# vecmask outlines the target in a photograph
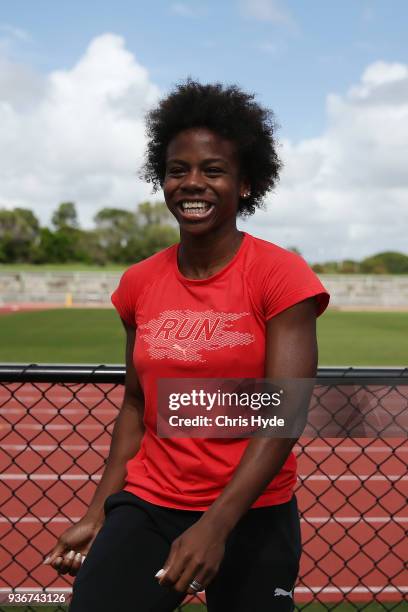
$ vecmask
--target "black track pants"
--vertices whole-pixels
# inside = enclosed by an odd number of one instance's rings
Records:
[[[172,541],[197,521],[203,515],[200,511],[178,510],[157,506],[145,501],[126,491],[121,491],[108,497],[105,503],[105,521],[75,579],[69,612],[172,612],[183,600],[185,596],[171,589],[160,586],[154,576],[167,559]],[[292,590],[297,576],[301,551],[299,519],[295,495],[289,503],[249,510],[232,531],[226,543],[225,555],[216,576],[206,590],[208,612],[262,612],[267,611],[286,612],[294,609]]]

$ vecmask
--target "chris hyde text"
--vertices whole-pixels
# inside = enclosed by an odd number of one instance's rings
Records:
[[[221,415],[214,418],[198,415],[194,417],[181,417],[177,415],[171,415],[169,418],[169,422],[170,426],[175,427],[225,427],[229,428],[238,427],[258,427],[264,429],[271,427],[285,427],[285,421],[283,418],[279,418],[275,415],[271,417],[263,417],[259,415],[253,415],[249,418],[240,416],[236,417],[229,417],[225,415]]]

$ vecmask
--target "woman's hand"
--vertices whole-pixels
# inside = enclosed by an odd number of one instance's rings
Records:
[[[217,573],[225,552],[225,538],[203,517],[173,542],[169,555],[163,567],[156,576],[160,584],[171,587],[180,592],[194,593],[207,587]],[[193,589],[189,586],[194,579],[203,588]]]
[[[49,564],[61,574],[69,573],[72,577],[76,575],[92,544],[103,523],[95,520],[89,517],[85,516],[77,523],[69,528],[61,534],[56,545],[44,562],[44,564]]]

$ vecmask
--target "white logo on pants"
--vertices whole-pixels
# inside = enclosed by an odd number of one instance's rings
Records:
[[[275,588],[274,596],[288,596],[292,598],[292,591],[287,591],[283,589],[279,588]]]

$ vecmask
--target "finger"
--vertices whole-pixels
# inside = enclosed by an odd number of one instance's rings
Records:
[[[197,576],[191,580],[190,581],[186,592],[189,594],[195,594],[199,593],[204,590],[205,590],[208,585],[209,580],[207,582],[205,578],[198,576]],[[201,588],[193,588],[190,586],[193,582],[194,579],[197,582],[201,585]]]
[[[58,571],[63,559],[63,557],[59,556],[51,563],[51,566]]]
[[[75,561],[76,557],[77,554],[75,550],[70,550],[69,552],[65,554],[63,559],[61,571],[62,574],[69,573],[71,570]],[[80,552],[79,555],[81,556]]]
[[[165,570],[163,568],[161,569],[155,574],[155,578],[159,579],[165,574]]]
[[[190,594],[195,594],[200,592],[206,589],[213,579],[217,573],[218,569],[214,568],[207,568],[206,571],[203,567],[201,570],[197,571],[195,575],[189,582],[187,592]],[[199,584],[201,588],[191,588],[191,584],[195,582]],[[193,587],[197,586],[195,583]]]
[[[173,544],[170,551],[169,555],[164,564],[162,568],[157,572],[156,576],[158,580],[160,585],[172,586],[174,578],[177,579],[179,574],[174,574],[177,569],[178,563],[177,559],[179,555],[179,548],[177,544]]]
[[[204,589],[204,584],[205,576],[206,572],[195,563],[191,563],[181,574],[178,579],[175,583],[173,588],[178,591],[183,593],[186,592],[192,593],[196,593]],[[195,589],[190,587],[190,586],[194,579],[203,588]]]
[[[65,546],[60,543],[58,543],[45,559],[42,564],[48,564],[52,565],[58,557],[62,557],[63,555],[67,550]]]
[[[164,572],[159,579],[159,584],[169,587],[173,587],[178,580],[184,568],[185,564],[184,560],[178,556],[174,557],[169,566],[163,568]]]
[[[82,563],[82,555],[80,552],[75,555],[70,569],[68,572],[71,576],[75,576],[80,568]]]
[[[65,574],[69,572],[76,554],[74,550],[70,550],[69,552],[65,554],[59,567],[59,573],[61,574]]]
[[[160,586],[167,586],[166,583],[163,582],[163,579],[165,575],[167,570],[166,570],[163,568],[162,568],[155,574],[155,578],[158,582]]]

